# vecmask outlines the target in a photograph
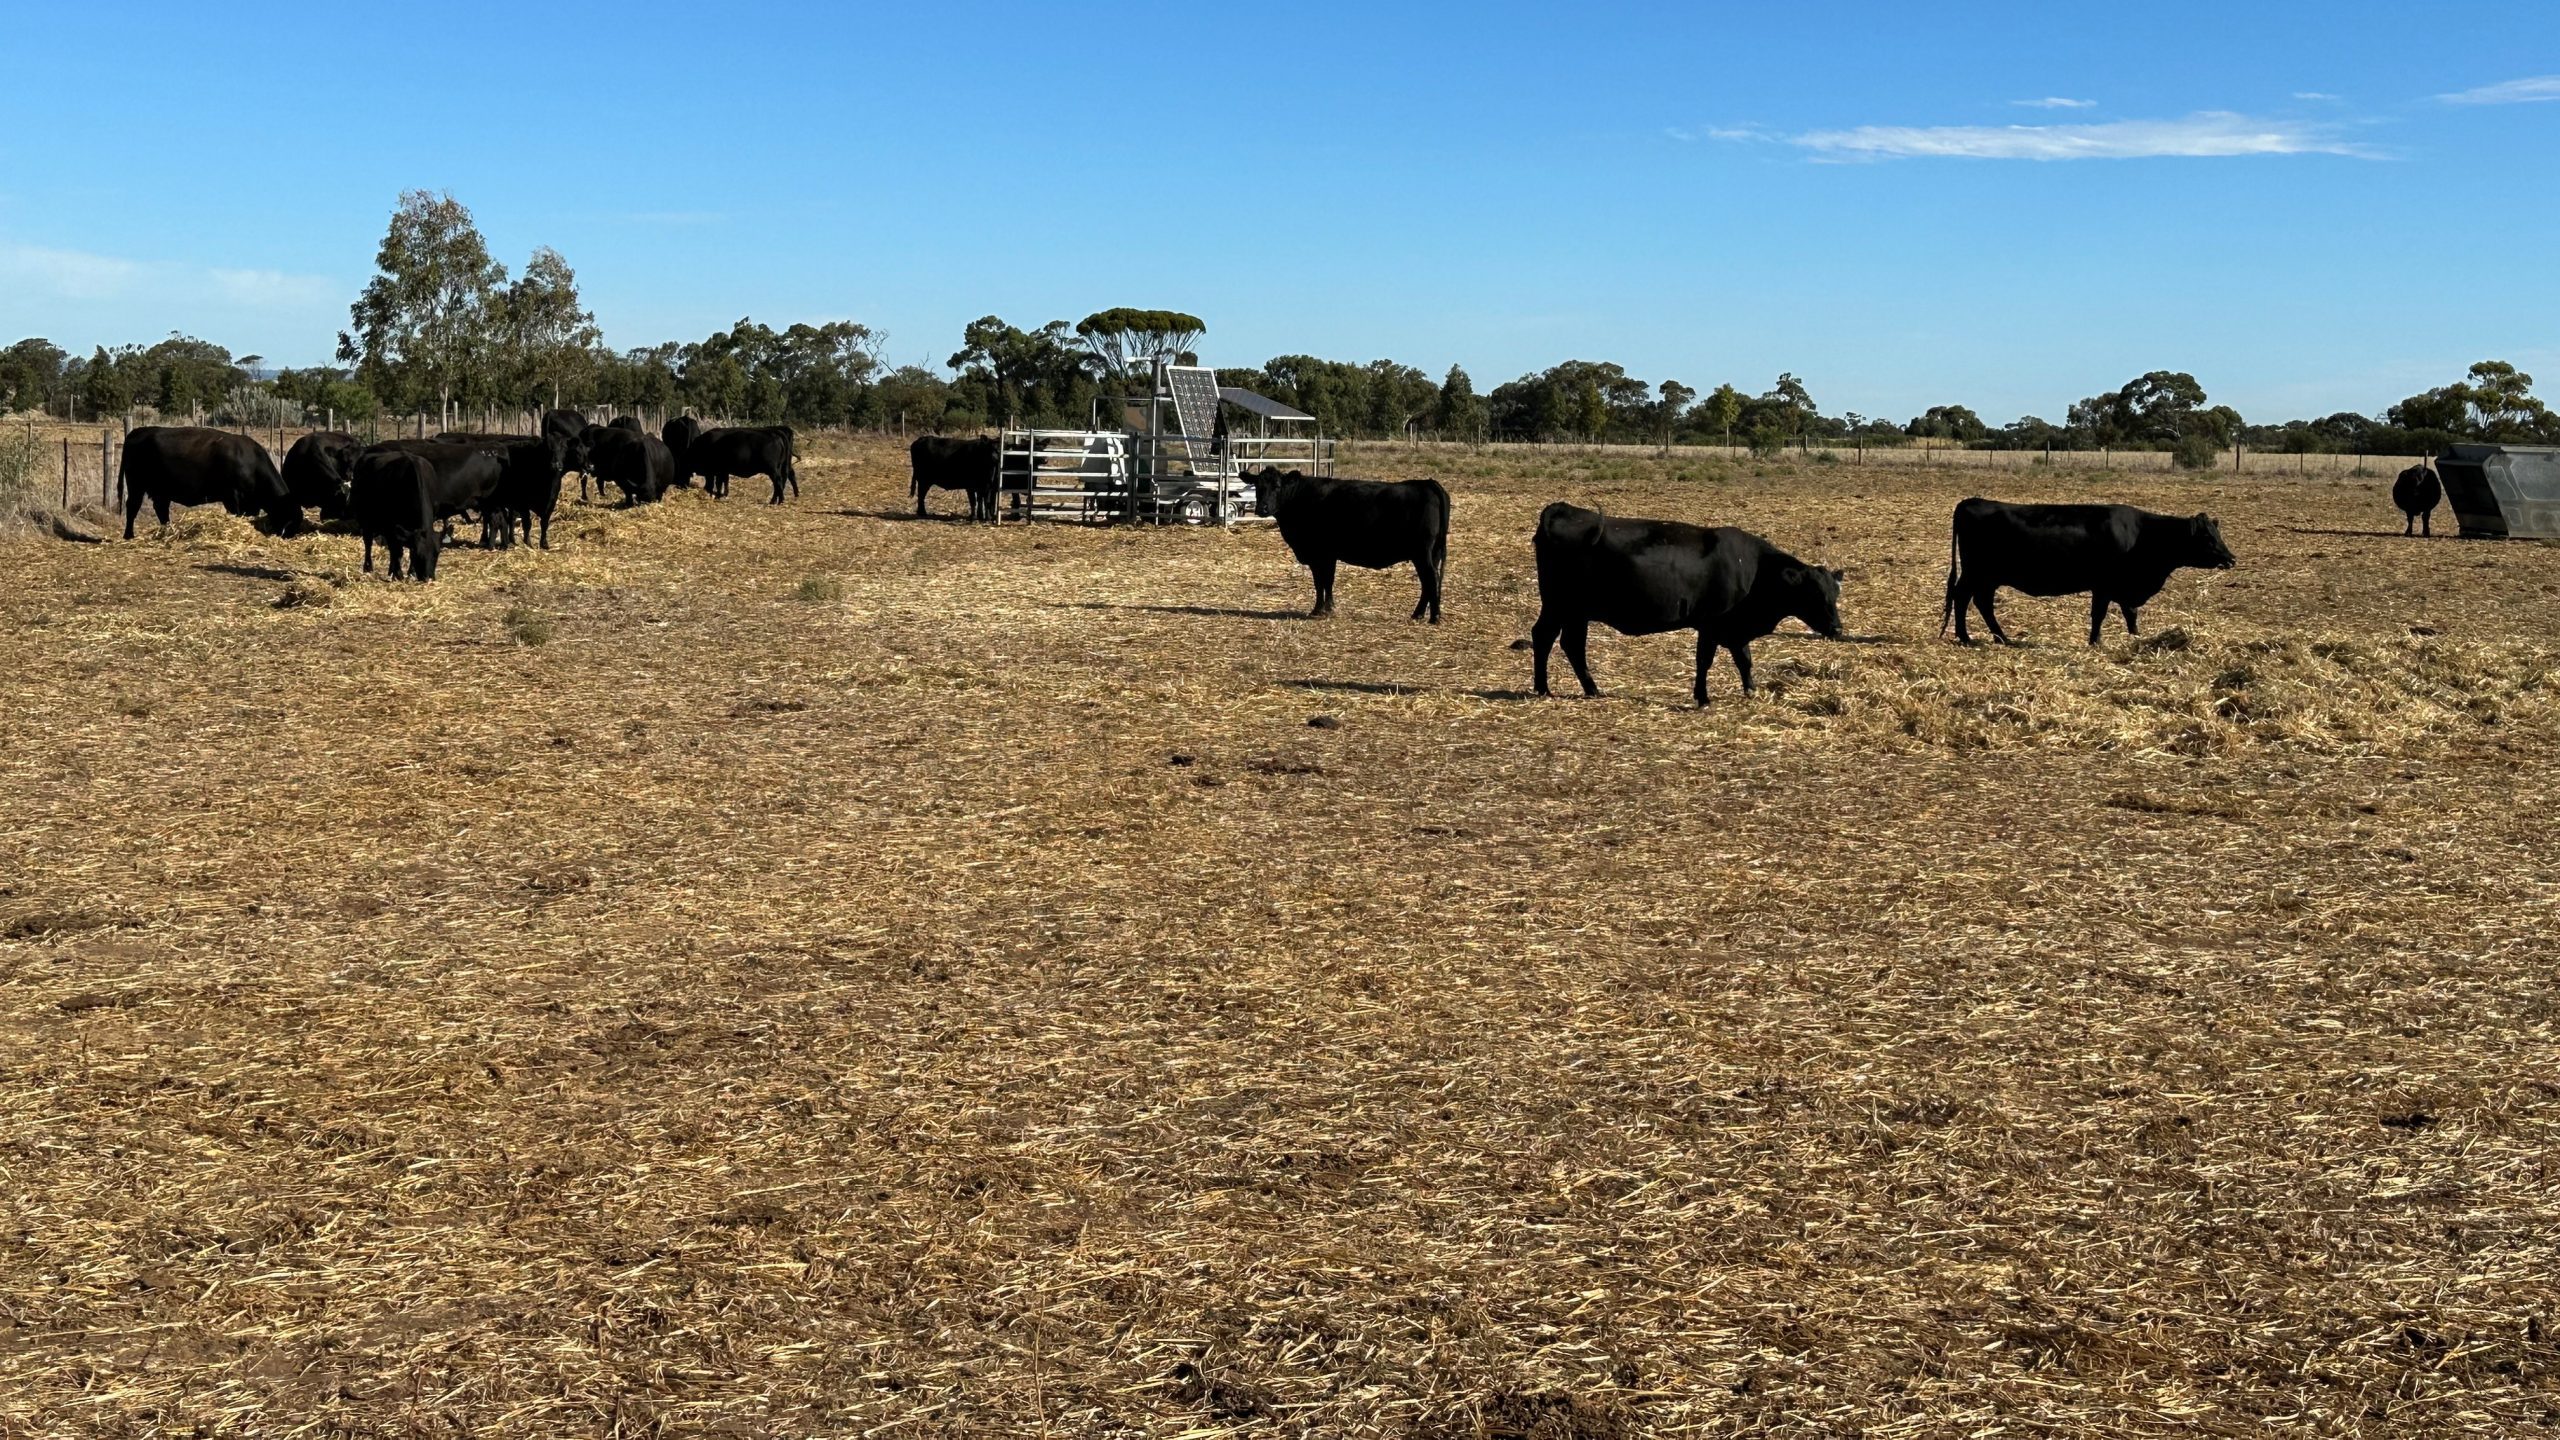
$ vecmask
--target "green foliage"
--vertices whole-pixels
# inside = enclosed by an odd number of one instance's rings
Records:
[[[67,354],[52,342],[39,338],[21,339],[0,353],[0,413],[15,410],[40,411],[53,403],[61,387]]]
[[[83,409],[94,416],[122,413],[132,405],[133,396],[129,381],[121,368],[102,345],[97,348],[80,375],[79,394]]]
[[[1933,407],[1904,426],[1903,433],[1909,437],[1953,441],[1967,445],[1985,439],[1991,431],[1975,412],[1962,405],[1943,405]]]
[[[485,372],[494,343],[493,328],[506,269],[490,257],[468,209],[450,195],[417,190],[403,193],[377,255],[377,273],[351,307],[352,330],[340,334],[337,358],[354,365],[371,390],[403,402],[469,397],[473,378]]]
[[[29,431],[19,429],[0,431],[0,514],[19,508],[37,498],[41,473],[42,446]]]
[[[1095,312],[1076,324],[1074,333],[1085,342],[1093,364],[1118,393],[1127,393],[1127,387],[1146,381],[1156,360],[1177,360],[1194,349],[1207,326],[1198,317],[1176,311],[1121,307]]]
[[[2192,430],[2180,438],[2172,448],[2173,462],[2180,468],[2192,471],[2199,471],[2214,468],[2223,447],[2212,436],[2200,430]]]
[[[1487,417],[1485,402],[1475,391],[1471,378],[1462,367],[1451,365],[1433,401],[1430,413],[1430,428],[1449,438],[1475,439],[1483,432]]]
[[[799,584],[796,591],[797,598],[804,603],[817,604],[827,604],[842,601],[845,587],[839,578],[831,575],[811,575],[803,579]]]

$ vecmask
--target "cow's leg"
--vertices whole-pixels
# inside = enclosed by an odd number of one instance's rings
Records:
[[[363,538],[364,547],[362,568],[365,573],[371,573],[374,568],[373,550],[374,546],[374,535],[368,531]]]
[[[1739,675],[1743,692],[1748,697],[1756,694],[1752,662],[1747,640],[1731,643],[1727,647]]]
[[[1556,633],[1565,627],[1546,611],[1540,610],[1536,621],[1529,626],[1529,688],[1541,695],[1547,694],[1547,652],[1556,642]]]
[[[1584,690],[1586,698],[1598,696],[1600,692],[1589,671],[1586,653],[1588,630],[1588,620],[1576,619],[1564,628],[1561,638],[1564,651]]]
[[[1718,644],[1711,631],[1702,627],[1696,633],[1696,649],[1693,685],[1693,703],[1702,708],[1709,704],[1708,678]]]
[[[1948,611],[1952,616],[1955,637],[1958,643],[1969,646],[1974,643],[1968,627],[1968,612],[1973,602],[1971,586],[1961,579],[1951,580]]]
[[[405,550],[404,543],[395,537],[387,537],[385,542],[388,576],[395,581],[402,579]]]
[[[780,505],[784,503],[786,486],[790,481],[789,471],[785,471],[772,476],[773,493],[769,504]]]
[[[2134,636],[2139,636],[2138,620],[2139,608],[2131,605],[2120,605],[2121,610],[2127,633]]]
[[[2417,529],[2418,517],[2414,514],[2404,513],[2404,538],[2414,535]]]
[[[171,506],[167,499],[160,497],[153,497],[151,502],[157,523],[164,528],[170,524]]]
[[[1426,553],[1414,561],[1420,586],[1420,594],[1411,619],[1423,619],[1427,615],[1431,623],[1438,624],[1440,619],[1440,575],[1438,566],[1433,557]]]
[[[2421,532],[2424,537],[2431,538],[2431,526],[2432,510],[2430,509],[2421,516]]]
[[[1984,585],[1975,590],[1975,605],[1997,644],[2006,645],[2014,643],[1999,624],[1995,611],[1996,586]]]
[[[128,488],[125,499],[125,523],[124,538],[130,540],[134,538],[136,522],[145,498],[139,487]]]
[[[1325,557],[1309,562],[1317,596],[1310,617],[1328,616],[1333,613],[1333,593],[1337,563],[1333,557]]]
[[[2102,591],[2093,591],[2089,637],[2089,642],[2093,647],[2101,643],[2102,625],[2111,603],[2108,596]]]

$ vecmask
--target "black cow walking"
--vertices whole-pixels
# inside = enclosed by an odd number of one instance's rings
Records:
[[[1755,691],[1749,645],[1792,617],[1826,638],[1840,638],[1840,573],[1798,560],[1757,535],[1731,527],[1709,528],[1679,522],[1607,517],[1597,511],[1556,502],[1542,510],[1533,539],[1541,608],[1532,630],[1534,689],[1547,696],[1549,650],[1559,639],[1587,697],[1599,694],[1586,660],[1587,627],[1595,621],[1631,637],[1688,629],[1697,633],[1693,702],[1708,705],[1707,677],[1717,648],[1730,653],[1746,696]]]
[[[1411,617],[1439,624],[1451,507],[1447,491],[1435,479],[1389,482],[1306,476],[1300,472],[1265,468],[1243,477],[1254,487],[1257,513],[1275,519],[1282,539],[1299,563],[1310,570],[1316,591],[1312,617],[1333,614],[1336,567],[1339,562],[1377,570],[1411,562],[1420,582],[1420,596]]]
[[[784,502],[786,486],[794,496],[798,493],[794,463],[795,433],[788,425],[708,428],[692,440],[681,463],[687,474],[702,476],[707,494],[725,499],[732,478],[762,475],[769,477],[774,490],[769,503],[778,505]]]
[[[214,428],[145,426],[129,433],[118,470],[125,497],[125,538],[132,540],[140,508],[148,501],[160,525],[168,525],[171,506],[220,503],[234,515],[265,516],[276,533],[288,534],[301,527],[301,515],[267,449],[245,436]]]
[[[348,492],[354,461],[364,445],[350,433],[317,430],[298,438],[288,450],[281,468],[282,481],[296,509],[316,509],[324,521],[342,518],[347,514]]]
[[[2430,466],[2422,463],[2405,469],[2396,477],[2392,490],[2393,503],[2404,515],[2404,536],[2417,533],[2431,537],[2431,515],[2443,498],[2442,480]]]
[[[929,435],[917,437],[910,445],[911,485],[918,518],[927,515],[927,496],[932,489],[954,489],[966,493],[970,521],[997,521],[998,442],[990,438],[966,439]]]
[[[2089,644],[2098,645],[2109,605],[2120,608],[2128,634],[2138,634],[2138,612],[2179,568],[2231,569],[2236,563],[2210,515],[2167,516],[2122,505],[2072,504],[2009,504],[1971,496],[1956,505],[1941,633],[1951,623],[1958,641],[1971,645],[1966,606],[1976,608],[1998,643],[2011,643],[1993,611],[1996,591],[2004,586],[2038,597],[2086,593],[2092,596]]]
[[[378,539],[387,547],[389,575],[400,580],[405,557],[412,576],[421,583],[433,580],[441,545],[437,509],[438,472],[432,460],[399,448],[376,447],[360,452],[351,465],[349,517],[364,539],[364,571],[373,571],[373,548]]]

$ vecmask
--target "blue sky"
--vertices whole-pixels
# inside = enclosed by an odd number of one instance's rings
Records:
[[[2494,355],[2560,379],[2560,4],[2229,4],[1201,4],[1003,4],[453,7],[440,19],[374,6],[30,6],[13,13],[0,109],[0,341],[37,333],[77,350],[185,330],[287,364],[325,360],[401,189],[451,189],[512,268],[540,243],[565,252],[613,345],[696,338],[735,320],[856,319],[885,331],[890,360],[939,363],[979,314],[1032,324],[1125,303],[1201,314],[1212,363],[1253,364],[1280,352],[1468,367],[1482,387],[1567,358],[1616,360],[1641,377],[1764,389],[1781,369],[1803,376],[1825,409],[1905,417],[1938,402],[2058,419],[2070,402],[2153,368],[2187,369],[2254,420],[2380,407]]]

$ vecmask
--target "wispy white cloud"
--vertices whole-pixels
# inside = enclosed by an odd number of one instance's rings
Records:
[[[268,270],[199,266],[174,262],[148,261],[31,245],[0,244],[0,283],[33,294],[71,301],[96,302],[144,296],[214,295],[232,304],[254,307],[304,307],[330,301],[339,288],[329,278]]]
[[[2437,96],[2441,102],[2464,105],[2495,105],[2560,101],[2560,74],[2511,80]]]
[[[1757,126],[1746,125],[1737,127],[1709,127],[1705,132],[1708,138],[1729,142],[1748,142],[1768,140],[1774,138],[1769,132]]]
[[[2293,91],[2292,99],[2309,102],[2335,102],[2344,98],[2336,93],[2317,91]]]
[[[327,302],[335,296],[335,286],[324,277],[292,274],[269,270],[212,268],[206,272],[215,289],[231,300],[246,305],[301,306]]]
[[[2053,96],[2012,101],[2013,106],[2024,108],[2072,110],[2094,108],[2096,104],[2094,100]]]
[[[67,299],[89,301],[110,299],[129,292],[146,270],[139,262],[87,253],[23,245],[0,245],[0,280]]]
[[[1664,128],[1664,134],[1670,139],[1684,143],[1692,143],[1698,138],[1695,133],[1682,127],[1673,126]]]
[[[1993,126],[1869,126],[1809,132],[1787,137],[1787,142],[1831,160],[1875,160],[1909,158],[1956,158],[2048,161],[2169,157],[2200,158],[2318,154],[2372,157],[2374,152],[2338,137],[2327,127],[2286,120],[2258,118],[2227,112],[2204,112],[2179,119],[2117,121],[2077,124]]]

